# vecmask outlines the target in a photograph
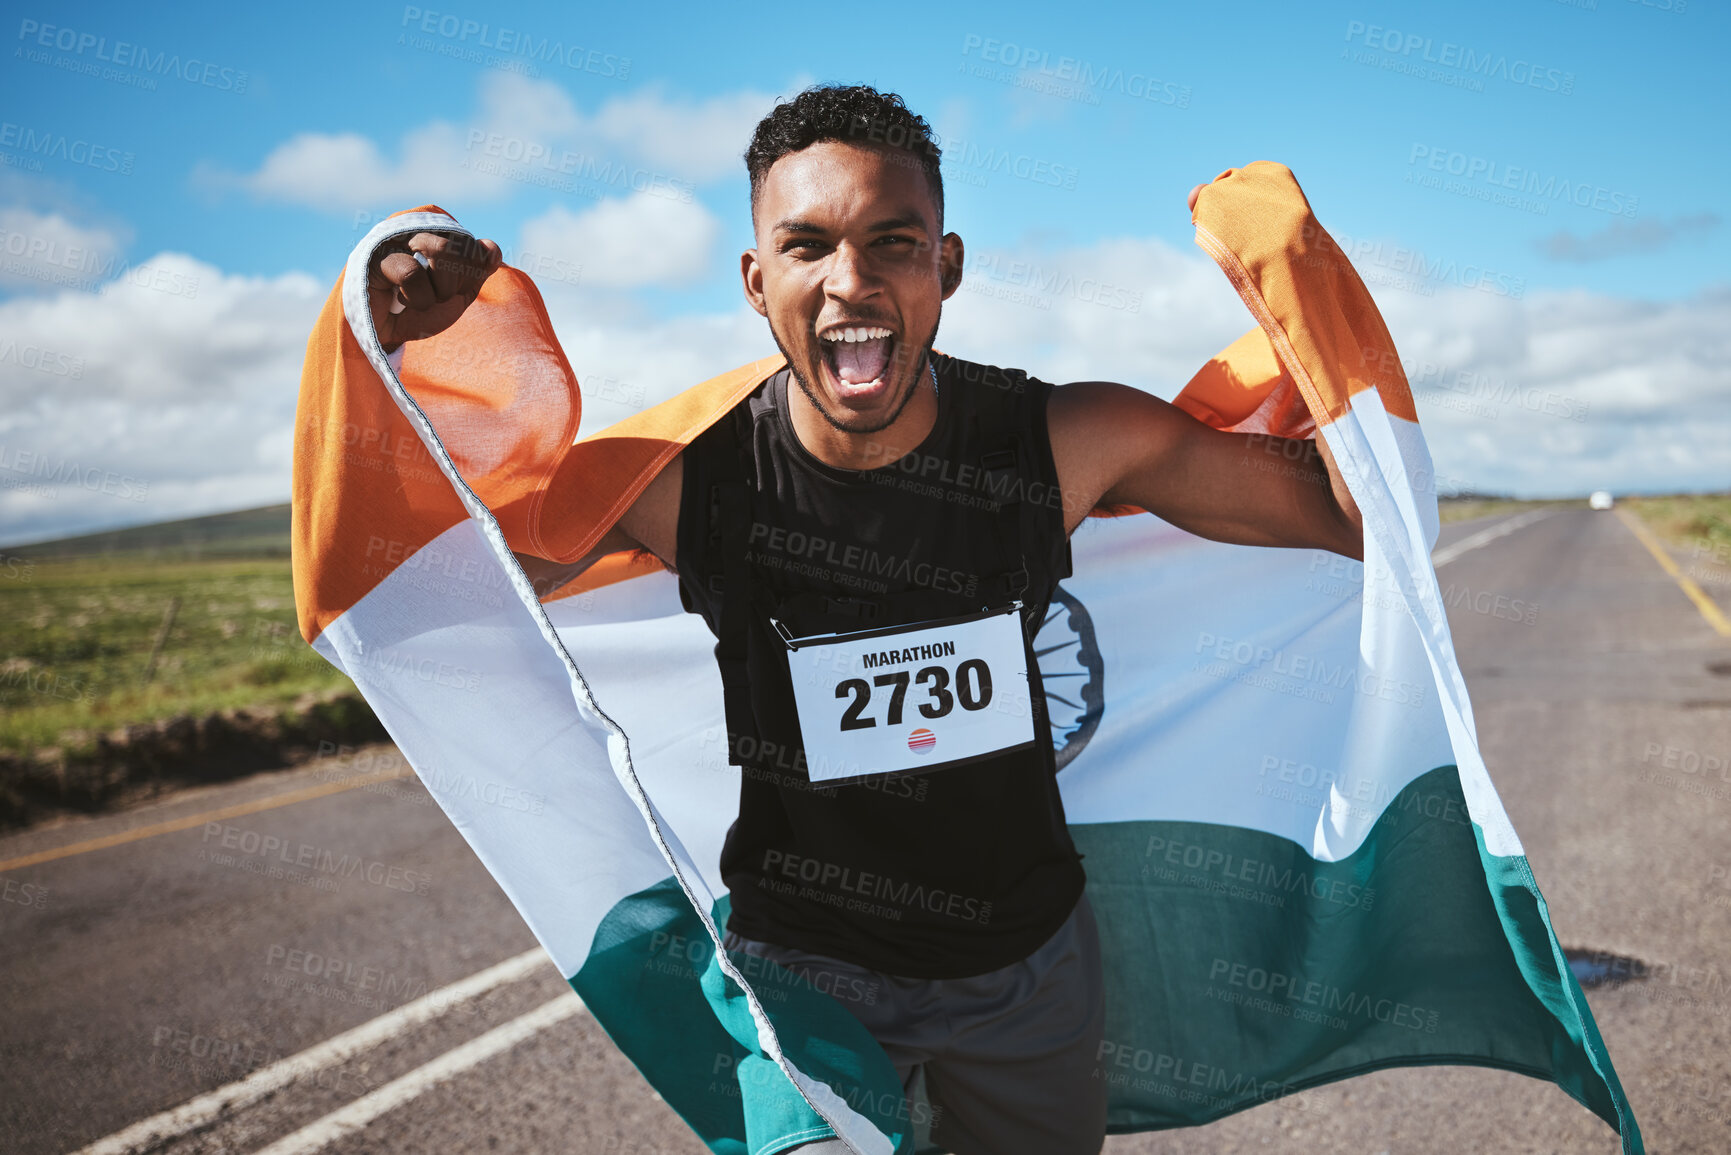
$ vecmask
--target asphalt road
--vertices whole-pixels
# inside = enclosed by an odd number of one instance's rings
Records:
[[[68,822],[0,838],[0,1148],[19,1155],[72,1151],[334,1039],[531,949],[535,943],[491,878],[412,777],[353,783],[403,769],[389,748],[190,792],[120,814]],[[1731,642],[1717,634],[1617,515],[1570,508],[1535,519],[1450,560],[1439,570],[1486,757],[1566,945],[1640,961],[1648,977],[1588,991],[1599,1025],[1654,1153],[1731,1151],[1731,677]],[[336,1152],[701,1152],[705,1150],[581,1012],[465,1066],[479,1045],[568,990],[549,962],[535,958],[473,997],[439,1000],[431,1017],[346,1054],[312,1055],[308,1072],[157,1150],[256,1152],[295,1134],[331,1134],[332,1114],[402,1077],[422,1079],[435,1059],[459,1070],[324,1147]],[[1194,1131],[1109,1139],[1107,1152],[1615,1152],[1613,1133],[1553,1085],[1474,1067],[1381,1072],[1293,1096]],[[1445,528],[1443,548],[1507,521],[1495,518]],[[112,836],[115,844],[21,865],[18,860]],[[308,864],[359,856],[364,869],[337,877]],[[137,835],[178,820],[184,829]]]

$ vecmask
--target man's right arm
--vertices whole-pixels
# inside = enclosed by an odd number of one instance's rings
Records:
[[[369,301],[376,331],[387,354],[399,365],[402,343],[435,335],[452,326],[477,296],[483,283],[501,263],[500,247],[490,240],[423,232],[395,242],[376,253],[369,267]],[[608,554],[634,549],[646,550],[670,568],[676,567],[676,538],[683,474],[683,455],[674,457],[618,521],[582,559],[566,564],[522,553],[515,554],[538,592],[545,594],[565,585]],[[542,516],[558,517],[559,511],[548,508]]]
[[[560,563],[520,552],[515,555],[538,593],[544,595],[570,582],[605,556],[625,550],[645,550],[677,573],[676,539],[683,480],[683,454],[679,454],[659,473],[620,518],[585,556],[572,563]],[[547,509],[542,516],[558,516],[557,510]]]

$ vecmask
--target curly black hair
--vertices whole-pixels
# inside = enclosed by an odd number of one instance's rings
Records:
[[[752,207],[755,211],[763,181],[776,160],[825,140],[879,146],[904,155],[924,170],[942,228],[944,201],[940,166],[941,150],[927,121],[908,110],[900,95],[880,92],[871,86],[818,85],[805,90],[792,99],[778,104],[757,126],[744,157],[750,178]]]

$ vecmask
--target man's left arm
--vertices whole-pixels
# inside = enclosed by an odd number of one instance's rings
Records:
[[[1053,389],[1048,406],[1048,422],[1066,514],[1066,530],[1073,530],[1095,505],[1127,505],[1142,508],[1198,536],[1236,544],[1324,549],[1362,560],[1362,521],[1357,507],[1325,442],[1218,431],[1161,399],[1128,386],[1107,382],[1081,382]]]

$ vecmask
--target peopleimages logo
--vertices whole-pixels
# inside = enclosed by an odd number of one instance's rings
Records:
[[[501,26],[495,29],[488,23],[450,13],[405,6],[401,21],[402,28],[441,38],[449,49],[467,49],[472,42],[473,48],[498,52],[505,60],[514,57],[545,64],[557,63],[568,69],[623,81],[629,77],[632,59],[574,43],[569,44],[552,34],[537,37],[533,32]],[[430,43],[411,43],[412,48],[431,47]]]
[[[14,53],[38,63],[52,63],[39,49],[51,49],[78,57],[85,66],[69,70],[107,73],[113,71],[97,69],[95,62],[114,65],[118,68],[135,69],[152,76],[177,78],[189,84],[242,94],[247,91],[249,72],[188,56],[183,60],[178,52],[168,49],[158,50],[153,54],[147,46],[121,40],[109,41],[108,37],[80,29],[43,23],[26,18],[21,20],[17,40],[23,44]]]
[[[1101,65],[1068,55],[1055,56],[1048,50],[970,33],[965,36],[962,54],[982,63],[963,62],[960,72],[1094,105],[1101,103],[1099,93],[1107,93],[1187,109],[1192,95],[1190,86],[1157,77],[1151,73],[1110,65]],[[1001,65],[1010,71],[999,72],[988,65]]]
[[[72,138],[64,134],[7,121],[0,123],[0,147],[41,158],[53,159],[122,175],[132,175],[135,154],[80,138]]]
[[[1537,213],[1545,215],[1551,201],[1633,219],[1639,214],[1639,197],[1590,182],[1586,182],[1451,149],[1438,145],[1412,144],[1409,156],[1406,182],[1414,184],[1416,168],[1461,179],[1462,183],[1427,180],[1424,172],[1416,172],[1416,183],[1470,196],[1469,187],[1484,186],[1482,199],[1505,190],[1534,197]],[[1518,199],[1509,201],[1515,207],[1525,207]]]
[[[988,926],[993,906],[992,902],[921,883],[904,880],[806,856],[771,849],[765,851],[758,886],[783,897],[794,897],[900,922],[908,911],[917,910]]]
[[[1575,73],[1490,51],[1480,51],[1471,46],[1436,39],[1426,34],[1409,33],[1359,21],[1349,21],[1345,38],[1349,44],[1360,43],[1370,52],[1355,54],[1343,48],[1342,56],[1355,62],[1484,92],[1484,80],[1500,80],[1516,85],[1567,95],[1573,94]]]

